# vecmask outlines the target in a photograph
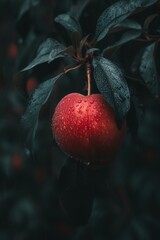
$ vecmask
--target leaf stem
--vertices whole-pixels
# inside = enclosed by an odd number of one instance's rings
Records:
[[[67,73],[70,71],[77,69],[80,67],[81,67],[82,64],[80,64],[74,67],[66,69],[68,68],[64,68],[64,72]]]
[[[91,95],[91,67],[89,62],[87,62],[86,65],[87,80],[87,86],[88,96]]]

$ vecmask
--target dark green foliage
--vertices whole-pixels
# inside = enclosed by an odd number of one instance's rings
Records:
[[[148,1],[140,0],[135,1],[133,0],[127,0],[129,1],[123,0],[118,1],[112,5],[104,11],[98,20],[97,24],[96,29],[95,37],[97,41],[99,41],[103,39],[111,28],[118,24],[128,17],[131,14],[139,7],[143,7],[148,6],[157,1],[155,0]]]
[[[145,0],[141,1],[95,0],[52,0],[26,1],[16,0],[12,1],[0,0],[0,7],[0,170],[0,240],[48,240],[52,239],[63,240],[105,240],[155,240],[160,239],[160,134],[159,68],[160,64],[160,1]],[[52,135],[51,128],[51,120],[55,106],[64,95],[71,92],[79,92],[86,95],[86,60],[91,64],[91,89],[94,93],[101,92],[115,110],[118,120],[125,118],[127,129],[125,138],[114,162],[109,165],[96,167],[87,166],[68,157],[60,151]],[[68,13],[69,22],[62,21],[65,26],[69,24],[69,30],[54,21],[57,16]],[[29,79],[37,79],[37,89],[31,92],[27,89]],[[80,63],[82,67],[64,74],[67,69],[77,67]],[[18,86],[22,91],[18,92],[13,85],[15,77]],[[29,149],[34,144],[34,158]],[[83,34],[77,33],[80,24]],[[79,63],[76,59],[77,55],[82,57]],[[93,38],[96,31],[97,44]],[[104,23],[104,18],[110,20]],[[95,23],[98,19],[97,30]],[[23,123],[23,132],[20,124]],[[124,97],[124,101],[119,100]]]
[[[40,84],[39,86],[32,95],[29,101],[28,106],[22,118],[22,126],[24,133],[24,138],[27,146],[28,145],[30,148],[32,145],[32,141],[34,141],[35,133],[37,128],[38,120],[39,113],[41,108],[47,101],[50,96],[53,89],[56,81],[60,78],[62,77],[63,73],[60,73],[60,74]],[[30,143],[31,141],[31,145]]]
[[[111,106],[112,106],[116,114],[116,116],[119,126],[122,122],[124,118],[130,107],[130,97],[129,90],[127,86],[123,75],[120,69],[108,59],[101,57],[97,58],[94,58],[93,62],[94,68],[94,77],[98,88],[100,92]]]
[[[58,15],[55,19],[55,21],[63,26],[63,27],[72,32],[81,32],[81,28],[77,20],[75,19],[71,16],[67,14],[60,14],[62,15]]]
[[[65,47],[61,44],[55,40],[53,39],[48,38],[47,40],[40,45],[37,51],[37,55],[35,59],[26,67],[21,71],[24,71],[29,70],[38,65],[44,63],[49,63],[54,60],[56,59],[64,56],[63,53],[65,51]]]
[[[155,46],[157,44],[153,43],[146,47],[145,48],[142,57],[139,69],[141,75],[143,79],[146,84],[146,85],[154,96],[159,95],[159,77],[157,72],[154,58]]]

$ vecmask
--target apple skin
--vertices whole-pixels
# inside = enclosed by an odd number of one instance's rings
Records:
[[[126,127],[124,120],[121,129],[118,129],[115,119],[115,115],[113,110],[110,106],[102,96],[101,94],[92,94],[88,96],[83,95],[78,93],[72,93],[65,96],[58,104],[55,109],[52,119],[52,125],[51,125],[54,138],[59,146],[66,154],[87,164],[96,164],[108,163],[112,161],[116,155],[117,152],[124,135]]]

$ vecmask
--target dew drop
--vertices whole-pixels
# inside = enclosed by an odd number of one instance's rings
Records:
[[[96,117],[95,120],[97,122],[99,122],[99,118]]]

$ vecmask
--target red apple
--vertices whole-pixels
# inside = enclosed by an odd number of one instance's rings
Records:
[[[115,115],[113,110],[103,97],[99,94],[92,94],[88,96],[85,96],[78,93],[72,93],[67,95],[60,101],[56,107],[55,111],[52,118],[52,129],[54,137],[60,148],[68,155],[74,158],[82,161],[89,164],[96,164],[107,163],[111,161],[116,155],[118,149],[123,138],[125,131],[125,120],[122,125],[121,129],[118,129],[115,119]]]

